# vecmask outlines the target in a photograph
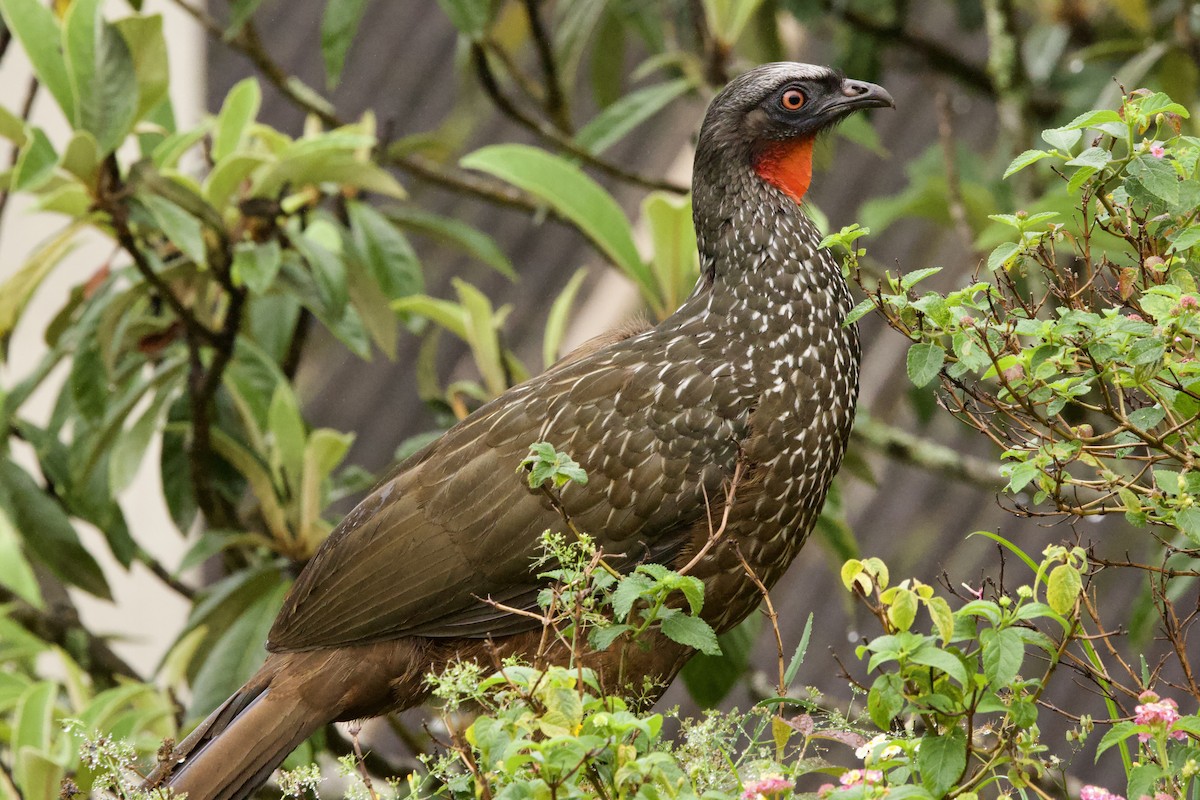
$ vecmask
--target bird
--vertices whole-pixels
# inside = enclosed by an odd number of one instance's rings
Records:
[[[533,611],[546,581],[537,565],[544,530],[560,528],[564,517],[592,537],[613,569],[627,573],[643,562],[688,569],[705,584],[706,601],[700,614],[719,634],[752,614],[762,599],[756,580],[769,588],[784,573],[813,527],[846,448],[857,399],[860,349],[856,326],[843,324],[854,302],[839,266],[803,207],[812,176],[813,141],[855,110],[895,105],[886,89],[820,65],[780,62],[758,66],[732,79],[712,100],[702,122],[694,157],[693,214],[701,272],[694,290],[675,313],[656,325],[630,328],[590,341],[540,375],[517,385],[482,406],[401,465],[341,521],[297,577],[267,638],[268,655],[261,669],[161,761],[146,786],[166,786],[195,800],[227,800],[248,797],[299,744],[328,722],[371,717],[421,704],[431,692],[425,677],[458,660],[480,660],[533,653],[541,636]],[[616,647],[586,657],[607,687],[631,676],[665,686],[694,651],[661,635],[650,648]],[[567,484],[557,497],[532,488],[516,468],[534,443],[545,441],[578,462],[589,477],[585,485]],[[713,510],[722,497],[733,497],[721,536],[710,542]]]

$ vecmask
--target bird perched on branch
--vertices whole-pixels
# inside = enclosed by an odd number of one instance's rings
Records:
[[[810,532],[843,455],[857,395],[859,348],[856,329],[842,324],[853,302],[839,268],[801,207],[811,180],[813,139],[854,110],[894,105],[885,89],[818,66],[778,62],[736,77],[713,101],[704,119],[695,156],[692,199],[702,275],[693,293],[671,317],[654,327],[592,342],[556,366],[489,402],[406,462],[342,521],[300,575],[269,635],[267,660],[259,672],[197,728],[149,780],[201,800],[245,798],[308,736],[330,721],[372,716],[420,704],[430,691],[423,678],[453,661],[533,652],[540,638],[537,621],[507,609],[537,609],[540,534],[561,525],[560,511],[595,539],[609,563],[624,572],[645,561],[688,569],[706,585],[702,617],[720,633],[750,615],[762,598],[756,580],[770,587],[789,565]],[[693,651],[663,637],[648,649],[614,647],[586,658],[611,687],[623,676],[650,677],[665,686]],[[556,501],[531,488],[514,469],[537,441],[546,441],[578,461],[590,477],[586,485],[569,485]],[[736,473],[738,483],[720,539],[708,542],[720,501]]]

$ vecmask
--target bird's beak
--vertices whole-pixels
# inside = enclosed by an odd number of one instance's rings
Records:
[[[877,107],[895,107],[894,99],[887,90],[878,85],[868,82],[850,79],[844,79],[840,91],[834,94],[823,110],[827,114],[834,117],[839,117],[859,109]]]

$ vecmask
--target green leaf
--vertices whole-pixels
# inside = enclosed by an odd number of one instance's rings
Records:
[[[169,100],[168,92],[170,76],[167,46],[163,31],[163,20],[160,14],[144,16],[138,15],[125,18],[112,23],[124,39],[132,58],[137,87],[137,103],[135,120],[144,119],[162,103]]]
[[[40,128],[33,128],[30,137],[19,151],[18,159],[13,169],[11,181],[11,191],[18,192],[35,190],[47,182],[53,174],[58,160],[58,156],[48,138]]]
[[[598,155],[621,139],[632,130],[658,113],[672,101],[690,89],[692,84],[689,80],[682,78],[632,91],[616,101],[585,125],[575,136],[576,143],[588,152]]]
[[[28,553],[42,563],[61,579],[98,597],[111,600],[112,596],[100,566],[80,541],[77,533],[63,508],[33,480],[31,476],[9,459],[4,458],[0,460],[0,504],[24,541]]]
[[[987,266],[990,271],[995,271],[1001,268],[1009,265],[1014,257],[1019,254],[1021,247],[1019,243],[1013,242],[1005,242],[996,247],[991,253],[988,258]]]
[[[940,345],[929,343],[919,343],[914,345],[909,349],[907,357],[907,372],[911,382],[918,387],[922,387],[928,384],[936,378],[945,362],[946,352]]]
[[[806,655],[812,631],[814,616],[810,611],[801,638],[786,668],[784,676],[784,686],[790,688]]]
[[[287,382],[282,380],[275,385],[269,406],[267,428],[271,436],[272,467],[281,472],[294,492],[298,489],[304,466],[305,447],[308,436],[296,396]]]
[[[1109,123],[1124,123],[1121,117],[1116,111],[1109,109],[1089,111],[1081,114],[1069,123],[1058,130],[1067,131],[1087,128]]]
[[[459,163],[465,168],[486,172],[528,191],[547,203],[558,213],[574,224],[617,266],[635,282],[657,314],[663,311],[662,299],[649,268],[641,259],[634,244],[629,223],[618,204],[603,188],[574,165],[564,159],[534,147],[517,144],[505,144],[485,147],[465,156]]]
[[[930,644],[925,644],[908,654],[908,661],[936,668],[947,674],[961,685],[966,686],[968,681],[968,675],[959,658],[947,651]]]
[[[703,0],[702,2],[709,28],[716,37],[726,45],[732,45],[737,42],[746,26],[762,4],[762,0]]]
[[[1171,244],[1167,251],[1168,254],[1179,252],[1184,252],[1200,244],[1200,224],[1193,224],[1193,225],[1179,232],[1171,238]]]
[[[122,142],[133,126],[139,106],[138,84],[132,55],[128,45],[118,29],[104,20],[101,14],[103,0],[75,0],[66,14],[63,31],[65,55],[74,96],[74,125],[95,135],[102,156],[111,152]]]
[[[353,202],[348,205],[351,235],[347,254],[354,258],[365,267],[382,289],[388,301],[420,292],[424,283],[418,259],[406,237],[383,215],[371,205],[361,202]]]
[[[49,274],[74,247],[74,239],[81,226],[75,223],[66,228],[36,251],[21,268],[0,286],[0,351],[6,355],[9,341],[26,305],[33,294]]]
[[[689,615],[675,609],[664,609],[664,612],[672,612],[662,617],[660,624],[662,633],[673,641],[698,650],[702,653],[715,656],[722,652],[715,632],[708,623],[698,617]]]
[[[256,78],[246,78],[233,86],[226,97],[216,121],[216,125],[213,134],[212,156],[214,161],[219,163],[227,158],[238,149],[247,131],[256,118],[261,106],[261,90]]]
[[[869,691],[867,702],[868,713],[875,724],[882,730],[888,730],[893,719],[900,714],[905,705],[903,693],[903,682],[899,675],[894,673],[883,673],[877,677]]]
[[[22,695],[15,708],[12,720],[12,749],[24,755],[26,751],[48,755],[51,748],[55,705],[59,687],[51,681],[41,681],[29,687]],[[31,797],[28,793],[37,782],[32,780],[33,775],[22,757],[15,766],[13,776],[16,783]]]
[[[261,4],[263,0],[230,0],[231,14],[229,25],[222,37],[225,41],[231,41],[241,32],[245,25],[253,16],[257,9]]]
[[[1026,150],[1015,158],[1009,165],[1002,176],[1005,179],[1033,164],[1051,155],[1049,152],[1040,150]]]
[[[901,290],[908,290],[921,281],[942,271],[942,267],[932,267],[919,269],[902,275],[900,279]]]
[[[856,305],[847,315],[842,324],[845,327],[853,324],[875,308],[874,300],[867,298]]]
[[[1098,762],[1100,756],[1111,747],[1118,744],[1136,733],[1140,726],[1131,721],[1116,722],[1104,735],[1097,745],[1094,762]]]
[[[393,206],[385,210],[386,216],[399,226],[426,234],[458,247],[512,280],[516,280],[517,276],[511,262],[492,238],[472,226],[453,218],[437,215],[415,206]]]
[[[4,510],[0,507],[0,584],[17,596],[36,608],[43,609],[44,605],[36,578],[21,548],[18,534],[12,521]]]
[[[1072,166],[1086,166],[1098,169],[1102,168],[1108,164],[1112,159],[1111,153],[1107,149],[1095,146],[1086,149],[1073,158],[1067,161],[1065,165]]]
[[[926,603],[926,608],[943,643],[948,644],[953,637],[954,627],[954,616],[947,601],[941,597],[932,597]]]
[[[960,727],[955,726],[941,735],[929,733],[922,737],[917,755],[917,766],[920,771],[922,785],[936,798],[944,797],[962,775],[966,768],[967,754],[967,743],[965,734]]]
[[[456,29],[461,33],[473,40],[480,38],[483,33],[489,17],[489,0],[438,0],[438,4]]]
[[[580,268],[571,278],[555,300],[548,315],[543,337],[543,365],[547,370],[559,359],[561,344],[566,328],[571,307],[587,273],[586,269]]]
[[[340,79],[348,50],[358,30],[367,0],[327,0],[321,24],[321,49],[327,77],[327,86],[331,89],[337,85]]]
[[[322,486],[347,453],[355,437],[350,433],[343,433],[325,428],[314,430],[305,445],[303,456],[303,472],[300,490],[300,529],[314,547],[329,530],[319,529],[320,515],[323,505]]]
[[[679,198],[664,192],[652,192],[642,203],[642,219],[649,224],[653,251],[651,266],[666,310],[678,307],[694,288],[699,275],[699,261],[690,198]]]
[[[1082,134],[1081,130],[1077,129],[1072,129],[1057,128],[1042,131],[1042,138],[1049,144],[1059,150],[1066,152],[1081,138]]]
[[[174,396],[175,392],[169,388],[164,388],[157,393],[152,402],[128,430],[123,433],[113,446],[108,459],[108,480],[111,493],[115,495],[127,488],[133,481],[152,438],[160,429],[160,421]]]
[[[1190,539],[1198,546],[1200,546],[1200,510],[1194,507],[1190,507],[1178,511],[1176,515],[1176,526]]]
[[[243,610],[216,643],[200,668],[192,685],[193,698],[189,710],[189,717],[200,718],[206,716],[247,680],[262,663],[267,655],[264,643],[289,587],[288,583],[277,583],[259,596]]]
[[[7,108],[0,105],[0,136],[8,140],[18,147],[22,146],[27,139],[26,122]]]
[[[0,0],[0,14],[8,28],[20,43],[42,85],[48,89],[69,121],[75,119],[74,98],[67,66],[60,49],[60,30],[52,11],[40,0]]]
[[[1024,642],[1018,631],[1012,628],[986,628],[980,632],[980,640],[982,647],[982,661],[985,675],[995,690],[1007,688],[1020,671],[1024,657]]]
[[[141,193],[136,197],[146,208],[159,228],[184,256],[200,267],[206,266],[207,253],[200,220],[190,214],[181,207],[161,196],[149,193]]]
[[[240,242],[234,247],[234,258],[231,268],[234,284],[245,285],[252,293],[260,295],[265,293],[272,287],[282,262],[282,252],[278,241],[272,239],[262,243]]]
[[[1059,564],[1050,574],[1047,583],[1046,597],[1047,603],[1055,612],[1065,615],[1071,612],[1082,589],[1082,581],[1078,569],[1068,564]]]
[[[643,574],[635,573],[621,579],[613,592],[611,602],[617,621],[624,621],[628,616],[634,604],[644,593],[653,587],[653,582]]]

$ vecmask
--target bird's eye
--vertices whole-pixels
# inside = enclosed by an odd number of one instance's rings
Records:
[[[789,89],[780,96],[780,105],[786,110],[791,111],[795,111],[801,108],[805,102],[805,97],[803,93],[796,89]]]

